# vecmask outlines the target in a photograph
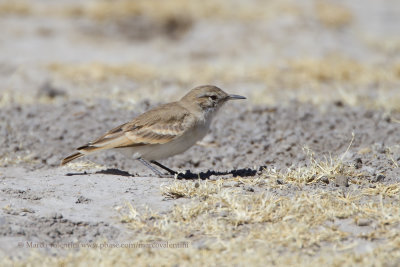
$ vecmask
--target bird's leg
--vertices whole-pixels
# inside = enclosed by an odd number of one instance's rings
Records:
[[[158,177],[162,178],[167,177],[166,175],[162,173],[158,170],[152,166],[152,165],[142,158],[138,158],[139,161],[154,172]]]
[[[178,174],[177,173],[177,172],[167,167],[156,161],[153,160],[149,162],[152,163],[167,171],[172,175]]]

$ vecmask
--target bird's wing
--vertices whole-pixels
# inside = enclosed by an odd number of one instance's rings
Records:
[[[90,153],[99,150],[114,148],[133,147],[152,144],[162,144],[167,143],[177,138],[183,134],[185,130],[191,127],[195,124],[195,120],[186,109],[175,103],[171,103],[159,107],[149,111],[139,116],[132,121],[119,126],[111,130],[104,135],[92,142],[78,148],[77,150],[84,153]]]

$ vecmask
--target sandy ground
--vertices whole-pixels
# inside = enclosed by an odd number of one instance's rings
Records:
[[[151,221],[159,228],[177,219],[179,209],[197,203],[200,210],[210,204],[202,190],[218,197],[221,191],[202,188],[207,181],[214,185],[222,184],[234,196],[245,199],[267,194],[292,200],[320,193],[350,195],[398,185],[400,181],[400,99],[397,88],[400,84],[399,30],[400,6],[395,0],[382,3],[359,1],[293,1],[243,2],[237,10],[223,1],[186,4],[178,0],[156,9],[147,5],[118,1],[111,7],[107,1],[61,1],[55,5],[40,0],[30,2],[0,3],[0,25],[3,31],[0,37],[0,255],[25,260],[32,251],[28,242],[38,244],[42,257],[64,255],[70,250],[50,248],[51,244],[108,242],[121,243],[136,240],[157,240],[172,233],[165,230],[154,231],[154,227],[144,228]],[[229,103],[220,111],[205,139],[183,154],[161,161],[166,165],[182,173],[185,179],[159,179],[143,166],[112,151],[90,156],[64,167],[59,167],[60,160],[81,145],[158,104],[178,99],[195,85],[216,84],[228,92],[248,96],[248,101]],[[349,238],[341,240],[355,256],[370,253],[365,259],[375,258],[376,249],[397,238],[375,234],[394,214],[385,213],[385,223],[375,217],[362,224],[356,217],[337,216],[320,225],[332,227]],[[191,245],[187,258],[196,259],[198,252],[214,251],[204,241],[224,240],[230,244],[261,226],[251,220],[242,227],[236,220],[230,237],[213,236],[205,230],[183,227],[179,232],[192,231],[182,238]],[[282,255],[323,255],[324,249],[338,246],[321,238],[321,242],[291,250],[289,245],[271,245],[271,265]],[[344,169],[333,171],[328,175],[306,173],[300,182],[291,171],[315,168],[313,159],[321,161],[343,156],[340,162]],[[370,202],[396,207],[398,198],[388,190],[379,197],[371,197]],[[199,214],[223,220],[240,207],[214,214],[215,210]],[[130,207],[139,213],[151,212],[155,214],[140,221]],[[398,233],[400,219],[384,228]],[[273,220],[262,219],[260,224],[266,228]],[[176,13],[174,6],[185,6],[185,12]],[[241,212],[246,215],[252,214],[245,204]],[[357,206],[368,203],[368,199],[361,198]],[[227,244],[223,251],[237,251]],[[187,193],[175,193],[181,186]],[[250,240],[268,240],[257,236]]]
[[[3,208],[1,224],[2,250],[7,254],[23,255],[26,251],[15,248],[22,242],[26,248],[26,241],[47,244],[75,242],[92,242],[104,239],[114,242],[125,242],[131,238],[121,220],[127,203],[134,205],[139,211],[151,209],[165,214],[175,205],[187,202],[183,197],[175,200],[162,195],[159,187],[173,183],[174,179],[158,178],[142,165],[112,151],[88,157],[93,166],[78,163],[69,167],[57,167],[62,155],[70,153],[73,147],[88,141],[87,133],[97,135],[104,131],[98,122],[107,120],[118,121],[119,112],[108,105],[100,103],[77,119],[68,110],[87,110],[83,103],[57,107],[51,106],[37,106],[26,108],[19,106],[2,109],[2,114],[17,114],[19,120],[13,121],[8,115],[2,118],[7,128],[1,127],[0,131],[14,133],[8,135],[2,150],[24,160],[18,164],[8,163],[1,168],[1,204]],[[400,131],[400,125],[382,112],[372,112],[365,109],[334,105],[327,107],[323,110],[293,102],[289,107],[267,107],[245,108],[234,105],[226,108],[214,123],[212,132],[205,138],[205,142],[182,154],[161,162],[181,172],[190,180],[199,176],[204,179],[228,179],[234,176],[249,178],[257,177],[265,167],[281,170],[307,166],[311,163],[303,147],[307,147],[323,158],[344,153],[355,135],[354,141],[344,160],[346,164],[356,166],[363,175],[363,180],[371,185],[377,182],[390,184],[399,182],[399,169],[392,166],[400,163],[400,137],[394,133]],[[310,189],[337,190],[336,183],[320,183]],[[26,158],[26,151],[18,147],[28,148],[34,153]],[[296,195],[296,190],[284,194]],[[68,131],[62,125],[69,125]],[[344,229],[352,229],[350,224]]]
[[[84,243],[89,243],[103,239],[115,242],[123,242],[128,240],[125,227],[120,223],[123,209],[127,201],[140,208],[148,207],[155,210],[166,211],[176,204],[166,200],[159,193],[160,180],[148,177],[132,177],[123,173],[116,175],[100,172],[91,174],[75,173],[69,174],[63,169],[31,171],[21,168],[2,168],[2,185],[1,189],[2,195],[1,204],[4,208],[1,216],[2,253],[7,254],[24,255],[29,249],[26,241],[38,244],[54,244],[75,242]],[[46,251],[51,252],[49,246]]]

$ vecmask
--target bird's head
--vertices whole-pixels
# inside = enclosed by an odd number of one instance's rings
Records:
[[[193,105],[198,108],[209,113],[217,110],[225,103],[230,100],[241,99],[246,99],[244,96],[228,94],[219,88],[215,86],[211,85],[205,85],[203,86],[199,86],[193,89],[180,100],[188,104]]]

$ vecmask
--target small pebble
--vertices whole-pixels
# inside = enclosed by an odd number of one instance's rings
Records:
[[[348,177],[343,175],[339,175],[335,177],[335,182],[337,187],[341,186],[346,187],[350,186],[349,185],[348,181]]]
[[[364,218],[360,219],[359,218],[356,222],[357,225],[362,227],[363,226],[367,226],[371,224],[371,220]]]
[[[235,181],[230,181],[226,182],[222,185],[225,187],[239,187],[240,185],[240,183]]]
[[[221,211],[219,215],[222,217],[228,217],[229,213],[228,211],[222,211],[222,213]]]
[[[47,82],[45,82],[39,90],[38,95],[39,96],[45,96],[50,98],[54,98],[60,96],[65,96],[66,94],[66,92],[53,86],[48,80]]]

